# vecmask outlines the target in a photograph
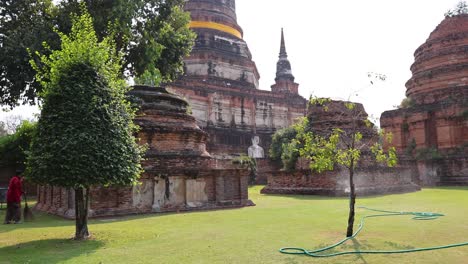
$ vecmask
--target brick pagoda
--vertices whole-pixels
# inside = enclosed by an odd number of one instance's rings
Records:
[[[234,154],[245,153],[251,144],[251,140],[256,134],[261,140],[260,145],[267,151],[273,133],[278,129],[290,126],[296,118],[304,116],[306,108],[306,100],[298,94],[298,85],[294,82],[284,43],[284,36],[282,36],[281,49],[276,84],[272,86],[272,91],[258,89],[260,76],[251,55],[247,44],[243,39],[243,32],[236,19],[235,0],[189,0],[185,5],[185,10],[191,14],[190,28],[197,33],[197,38],[191,54],[185,60],[185,75],[173,84],[168,85],[168,89],[180,95],[189,101],[194,115],[199,126],[209,134],[208,151],[214,155],[227,156]]]
[[[115,187],[111,188],[95,187],[90,190],[90,216],[112,216],[125,214],[200,210],[239,207],[253,204],[248,198],[248,170],[233,164],[232,160],[219,160],[212,158],[206,150],[206,144],[207,134],[198,127],[193,117],[187,113],[188,105],[186,101],[162,88],[139,86],[133,89],[130,93],[134,101],[140,105],[140,110],[135,121],[141,128],[138,134],[141,144],[146,144],[148,148],[143,163],[144,172],[140,180],[140,185],[122,188]],[[50,213],[70,218],[74,217],[74,192],[60,187],[44,186],[38,188],[39,192],[36,208]]]
[[[426,42],[415,51],[415,61],[411,68],[413,75],[406,85],[407,105],[402,109],[384,112],[381,118],[381,127],[394,134],[396,146],[405,162],[414,166],[423,185],[431,186],[436,185],[468,185],[468,59],[468,13],[445,18],[430,35]]]

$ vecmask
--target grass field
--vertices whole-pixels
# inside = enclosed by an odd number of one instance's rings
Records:
[[[318,259],[302,256],[283,255],[277,252],[280,247],[295,246],[313,249],[341,240],[345,233],[348,207],[347,198],[332,198],[312,196],[283,196],[263,195],[259,193],[261,186],[250,188],[250,197],[258,206],[239,209],[203,212],[157,215],[135,216],[121,218],[92,220],[89,226],[94,238],[86,242],[77,242],[70,240],[74,231],[74,222],[38,213],[34,222],[20,225],[0,225],[0,263],[188,263],[393,263],[468,263],[468,247],[455,248],[436,251],[396,255],[360,255]],[[357,205],[396,211],[425,211],[442,213],[447,215],[435,221],[415,221],[407,216],[390,217],[369,219],[364,230],[356,240],[341,246],[339,250],[393,250],[435,246],[468,241],[468,188],[438,188],[414,193],[363,198],[358,198]],[[358,217],[373,213],[358,209]],[[0,210],[0,219],[4,218],[5,210]]]

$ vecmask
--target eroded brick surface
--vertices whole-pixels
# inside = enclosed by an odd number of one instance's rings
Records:
[[[415,61],[411,68],[413,75],[406,85],[407,89],[406,95],[413,101],[408,108],[384,112],[381,118],[381,127],[393,133],[395,139],[394,143],[401,155],[405,156],[417,170],[422,184],[427,186],[442,185],[468,185],[468,78],[468,15],[464,14],[448,18],[442,21],[431,34],[425,43],[418,48],[415,53]]]
[[[220,156],[246,153],[247,149],[251,144],[252,137],[256,135],[261,139],[261,146],[267,150],[271,140],[271,136],[276,130],[292,125],[297,118],[305,115],[307,100],[298,94],[298,84],[294,82],[294,78],[291,72],[291,65],[287,59],[284,37],[282,39],[275,83],[272,87],[272,91],[260,90],[258,86],[259,74],[247,44],[242,38],[242,34],[236,35],[232,29],[242,33],[242,29],[237,23],[235,9],[235,1],[221,1],[189,0],[185,6],[185,10],[191,13],[192,22],[197,23],[203,22],[205,26],[191,26],[198,35],[192,53],[185,60],[185,75],[174,83],[168,85],[168,89],[180,95],[190,103],[192,112],[198,124],[209,136],[207,148],[211,154]],[[211,23],[217,23],[229,28],[217,30],[210,28]]]
[[[169,93],[163,88],[138,86],[129,94],[137,99],[141,107],[135,121],[141,128],[138,135],[141,139],[140,144],[148,144],[148,150],[142,164],[145,171],[140,180],[141,184],[133,187],[94,187],[90,189],[90,216],[109,216],[125,214],[198,210],[245,206],[254,204],[248,199],[248,170],[233,164],[232,160],[220,160],[212,158],[206,150],[207,134],[197,126],[194,118],[187,113],[188,103],[177,96]],[[37,209],[67,217],[74,217],[73,191],[57,187],[41,186],[39,190]]]
[[[362,141],[361,158],[355,171],[354,179],[357,195],[370,195],[388,193],[395,193],[415,191],[420,189],[417,183],[414,172],[411,168],[402,163],[398,167],[392,168],[377,164],[370,151],[369,147],[379,139],[376,129],[365,122],[368,116],[362,104],[355,104],[355,108],[351,112],[345,105],[350,102],[338,101],[331,101],[324,106],[318,105],[310,105],[307,117],[309,121],[311,131],[322,136],[328,136],[334,128],[339,128],[348,133],[352,133],[356,126],[356,132],[360,132],[363,136]],[[268,184],[262,191],[263,193],[284,194],[307,194],[340,196],[349,194],[349,173],[347,169],[339,166],[333,171],[319,174],[308,170],[309,164],[307,160],[301,159],[296,164],[297,170],[292,172],[273,170],[268,174]],[[266,167],[262,162],[261,166]],[[272,165],[277,167],[277,164]]]

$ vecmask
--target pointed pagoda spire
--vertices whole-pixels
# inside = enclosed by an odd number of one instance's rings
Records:
[[[277,65],[276,80],[283,79],[294,81],[294,76],[292,75],[291,66],[290,62],[289,62],[286,50],[284,34],[284,31],[282,27],[281,32],[281,42],[279,58]]]
[[[276,73],[275,84],[271,86],[272,92],[277,93],[285,93],[283,92],[294,94],[298,94],[298,90],[299,84],[294,82],[295,78],[292,73],[291,67],[286,50],[286,48],[283,27],[281,30],[281,39],[279,59],[277,63],[277,69]]]
[[[284,32],[282,27],[281,29],[281,40],[280,53],[279,57],[282,58],[287,58],[286,46],[285,45]]]

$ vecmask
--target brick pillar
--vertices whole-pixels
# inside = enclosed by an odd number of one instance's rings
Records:
[[[40,185],[38,185],[37,188],[37,202],[35,207],[37,210],[41,210],[42,206],[43,208],[44,200],[44,187]]]
[[[60,206],[61,207],[57,208],[57,214],[61,216],[63,216],[68,209],[68,194],[67,189],[64,188],[60,188],[60,193],[61,201]]]
[[[244,175],[243,176],[241,172],[237,171],[236,174],[239,175],[239,184],[240,198],[242,202],[243,202],[248,199],[248,186],[249,176]]]
[[[43,209],[44,211],[48,211],[52,205],[53,199],[52,187],[48,185],[46,186],[45,187],[45,201]]]
[[[51,209],[49,209],[55,213],[58,213],[59,210],[62,206],[62,188],[60,187],[52,187],[52,198]]]
[[[216,191],[216,202],[217,204],[222,203],[225,199],[225,197],[224,176],[219,174],[216,177],[216,183],[215,181]]]

